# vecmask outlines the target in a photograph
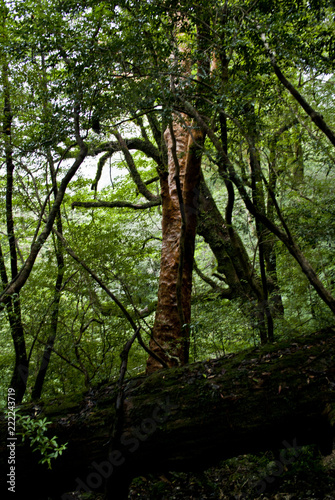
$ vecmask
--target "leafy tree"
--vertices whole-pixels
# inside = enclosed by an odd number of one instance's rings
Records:
[[[291,324],[317,327],[332,320],[334,309],[332,192],[334,152],[333,73],[333,5],[326,2],[225,2],[212,0],[205,5],[192,2],[93,2],[12,2],[10,12],[3,10],[6,19],[2,40],[2,157],[6,172],[2,179],[2,206],[7,217],[1,221],[3,237],[1,259],[3,330],[9,325],[16,354],[14,377],[19,401],[25,394],[28,363],[30,367],[29,391],[38,400],[44,388],[67,391],[80,372],[80,383],[87,386],[106,377],[115,369],[115,354],[132,330],[142,327],[150,344],[148,370],[187,362],[191,343],[191,357],[220,352],[234,341],[216,323],[226,324],[231,314],[235,342],[270,342]],[[129,173],[100,191],[102,173],[119,164]],[[144,353],[136,349],[129,366],[143,369]],[[198,325],[213,333],[212,344],[201,338]],[[81,167],[89,168],[91,180],[78,177]],[[48,377],[50,368],[56,374],[54,385]]]

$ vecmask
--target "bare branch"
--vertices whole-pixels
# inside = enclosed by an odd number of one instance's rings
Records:
[[[61,182],[56,196],[43,229],[31,246],[30,254],[23,265],[18,274],[0,295],[0,310],[4,309],[4,304],[5,298],[19,292],[26,282],[33,268],[36,259],[42,247],[50,234],[57,215],[65,194],[66,188],[86,157],[87,156],[88,148],[80,136],[79,131],[79,117],[77,112],[75,112],[75,121],[76,135],[78,139],[80,147],[80,150],[74,162],[63,178]]]
[[[202,280],[211,286],[212,289],[222,298],[224,298],[231,299],[232,295],[232,292],[230,288],[223,288],[219,286],[216,282],[204,274],[198,267],[195,260],[194,259],[193,267],[195,271]]]
[[[140,204],[134,204],[130,202],[122,201],[114,201],[110,202],[106,201],[82,202],[77,201],[72,203],[72,209],[76,207],[93,208],[117,208],[115,207],[122,208],[129,208],[137,210],[146,209],[152,207],[161,205],[161,201],[160,197],[156,197],[158,198],[149,202]]]
[[[109,289],[105,284],[83,260],[79,258],[69,245],[65,238],[54,228],[53,231],[61,241],[65,249],[72,258],[82,266],[99,285],[115,303],[120,309],[125,317],[131,325],[135,332],[137,330],[137,326],[129,313],[125,307],[120,301]]]
[[[321,114],[314,110],[306,100],[284,75],[277,64],[274,51],[271,50],[267,41],[264,33],[262,33],[261,38],[264,44],[264,46],[268,55],[272,66],[276,75],[279,80],[286,88],[309,116],[319,129],[327,136],[331,143],[335,146],[335,134],[332,130],[326,123]]]
[[[149,200],[153,200],[158,197],[152,193],[146,186],[141,177],[137,169],[133,158],[125,141],[119,133],[115,132],[114,134],[118,141],[120,148],[124,155],[131,175],[140,193],[144,196]]]
[[[160,363],[164,368],[168,368],[168,365],[155,353],[145,344],[140,334],[140,332],[138,332],[138,340],[140,344],[146,352]],[[166,354],[167,354],[166,350],[165,353]]]

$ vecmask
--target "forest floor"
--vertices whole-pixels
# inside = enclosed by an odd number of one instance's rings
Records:
[[[327,457],[320,457],[313,447],[303,447],[294,461],[285,467],[280,466],[271,452],[256,456],[252,455],[244,455],[227,460],[217,466],[200,473],[170,472],[163,475],[149,475],[139,477],[133,480],[128,499],[133,500],[335,500],[335,451]],[[77,500],[103,500],[103,495],[84,494],[80,495],[74,494],[73,498]]]
[[[299,451],[299,455],[288,465],[283,465],[270,453],[256,456],[250,455],[245,455],[224,461],[219,466],[200,473],[170,473],[158,476],[151,475],[137,478],[133,481],[129,496],[129,500],[205,500],[209,499],[232,500],[327,500],[335,500],[335,451],[328,457],[320,458],[312,447],[304,447]]]

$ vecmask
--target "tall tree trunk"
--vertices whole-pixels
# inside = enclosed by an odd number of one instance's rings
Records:
[[[13,209],[13,182],[14,168],[12,138],[12,123],[13,117],[11,107],[10,91],[9,72],[9,67],[4,54],[1,54],[2,58],[2,80],[4,101],[3,128],[3,133],[5,145],[6,173],[6,223],[9,248],[11,276],[13,281],[18,275],[17,255],[14,226]],[[15,395],[16,403],[21,403],[25,392],[28,373],[28,362],[21,313],[21,307],[19,291],[16,296],[8,298],[6,305],[15,352],[15,362],[10,387],[15,390]],[[1,258],[3,267],[2,280],[4,287],[8,285],[4,262]]]
[[[55,242],[55,247],[57,266],[57,274],[56,278],[50,323],[50,332],[44,350],[43,355],[38,373],[36,377],[31,397],[32,400],[38,400],[41,396],[44,382],[48,368],[53,347],[56,339],[57,333],[60,300],[61,298],[61,292],[64,274],[64,264],[63,247],[61,242],[58,238]],[[59,211],[57,218],[57,231],[62,235],[62,226],[61,215]]]
[[[264,225],[257,219],[255,220],[258,242],[259,262],[262,284],[262,300],[258,302],[257,307],[260,319],[259,324],[260,335],[262,343],[274,340],[274,328],[272,316],[269,304],[269,297],[266,273],[266,267],[265,258],[266,234]],[[265,200],[263,188],[262,175],[260,156],[257,146],[257,142],[258,136],[256,119],[253,105],[245,105],[248,116],[249,128],[249,149],[251,173],[252,198],[255,206],[259,211],[265,213]]]
[[[270,294],[270,302],[274,316],[278,315],[282,316],[284,313],[284,309],[278,281],[277,268],[277,261],[275,245],[276,240],[270,231],[266,228],[264,228],[264,236],[263,241],[264,251],[264,255],[266,263],[266,270],[270,279],[268,286]],[[269,160],[268,183],[266,207],[266,214],[269,220],[274,220],[275,216],[275,207],[270,192],[276,195],[277,191],[277,181],[281,173],[281,168],[277,164],[277,144],[279,139],[283,133],[299,123],[296,119],[285,124],[276,131],[270,141],[269,146]]]
[[[0,295],[0,311],[4,308],[8,297],[18,294],[28,279],[32,270],[37,257],[41,249],[52,231],[53,225],[64,197],[68,185],[86,157],[88,149],[80,134],[80,123],[79,119],[80,115],[77,107],[74,108],[74,125],[76,140],[79,147],[79,151],[73,163],[66,172],[59,185],[58,193],[46,219],[45,225],[34,242],[32,243],[28,257],[15,278],[5,288]]]
[[[55,254],[57,266],[57,272],[50,321],[50,326],[49,335],[44,350],[39,370],[37,374],[31,396],[32,400],[38,400],[41,396],[44,382],[49,365],[50,359],[57,334],[59,312],[59,308],[61,297],[61,292],[64,274],[64,263],[63,246],[60,238],[56,237],[54,244]],[[47,123],[50,112],[48,108],[48,90],[46,73],[43,54],[42,56],[43,83],[44,91],[44,99],[43,106],[45,123]],[[47,156],[53,186],[54,198],[56,199],[58,193],[57,176],[51,150],[49,150]],[[63,232],[61,211],[60,207],[56,216],[56,224],[58,233],[62,236]]]
[[[201,130],[192,128],[191,134],[187,129],[185,123],[175,120],[173,124],[173,129],[167,129],[165,133],[165,139],[168,151],[168,173],[161,175],[162,219],[162,246],[158,301],[150,348],[154,352],[170,366],[182,365],[188,362],[189,340],[189,326],[191,314],[191,298],[193,262],[197,221],[198,200],[201,159],[201,147],[205,136]],[[147,363],[147,372],[149,373],[161,367],[158,361],[150,356]],[[180,191],[178,195],[178,184],[180,184]]]
[[[28,374],[28,365],[29,365],[26,351],[26,347],[24,335],[24,331],[22,323],[20,301],[18,297],[13,299],[11,297],[7,310],[9,318],[11,334],[12,336],[15,352],[15,362],[12,376],[10,384],[10,387],[15,390],[15,399],[17,404],[21,403],[25,393],[27,384]]]
[[[240,298],[244,302],[249,302],[254,303],[261,295],[261,285],[260,280],[254,271],[253,267],[243,243],[233,226],[228,229],[226,221],[219,210],[203,177],[201,175],[199,206],[198,232],[204,239],[211,249],[216,258],[218,266],[218,272],[224,276],[227,284],[232,292],[232,298]]]

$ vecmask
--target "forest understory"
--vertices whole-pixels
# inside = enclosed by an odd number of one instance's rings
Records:
[[[275,466],[275,460],[272,452],[257,456],[251,455],[244,455],[223,462],[219,467],[211,468],[199,474],[189,473],[171,473],[164,476],[152,476],[136,478],[133,482],[130,492],[129,499],[134,500],[167,500],[171,499],[200,500],[207,500],[211,499],[230,500],[330,500],[335,499],[335,453],[327,457],[318,459],[314,457],[314,450],[310,447],[305,447],[300,457],[279,475],[280,469]],[[247,488],[258,477],[263,477],[266,485],[263,493],[252,492]]]
[[[254,500],[335,500],[335,452],[326,457],[320,457],[313,447],[304,447],[299,455],[293,463],[282,471],[275,464],[275,456],[270,452],[260,455],[243,455],[223,462],[218,466],[199,473],[169,472],[165,474],[141,476],[133,480],[129,494],[129,500]],[[84,500],[103,500],[103,495],[99,494],[73,495],[73,499]],[[255,484],[255,478],[265,482],[259,485],[258,493],[249,489],[250,484]],[[265,490],[260,493],[261,488]]]

